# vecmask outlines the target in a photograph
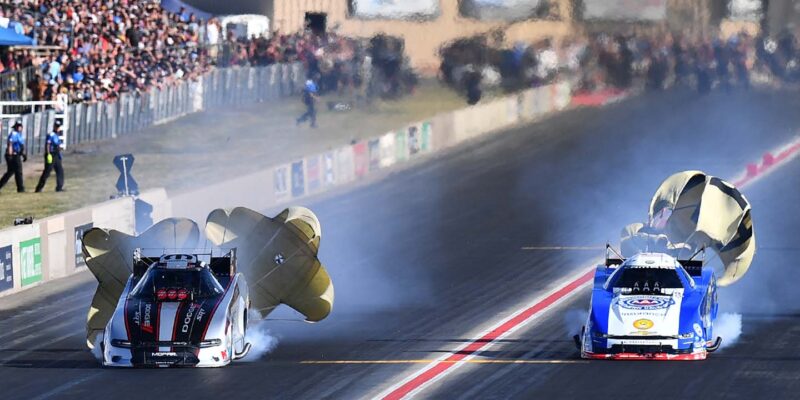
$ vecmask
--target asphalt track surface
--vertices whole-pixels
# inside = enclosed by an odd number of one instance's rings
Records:
[[[721,92],[704,97],[679,91],[638,97],[600,109],[577,109],[534,125],[522,126],[393,173],[380,180],[312,200],[307,204],[318,214],[324,229],[320,256],[332,275],[336,289],[335,309],[328,319],[315,325],[275,319],[264,323],[279,344],[273,351],[256,360],[220,369],[120,370],[101,368],[83,345],[85,316],[95,285],[85,273],[60,291],[46,294],[39,287],[30,300],[9,308],[10,299],[0,299],[0,399],[76,398],[140,399],[145,398],[192,399],[230,398],[345,399],[372,397],[477,336],[479,332],[602,256],[602,251],[581,249],[617,240],[622,225],[645,219],[650,197],[662,179],[678,170],[697,169],[728,179],[764,152],[792,139],[800,130],[800,97],[797,93]],[[743,332],[738,341],[701,362],[613,362],[580,360],[571,339],[588,305],[588,290],[577,293],[418,394],[419,398],[726,398],[796,398],[800,392],[800,289],[796,271],[800,217],[795,209],[800,202],[800,160],[795,160],[743,190],[751,202],[759,249],[750,273],[737,285],[721,290],[722,311],[743,314]],[[270,318],[298,318],[286,309]],[[526,247],[576,247],[576,249],[530,250]]]

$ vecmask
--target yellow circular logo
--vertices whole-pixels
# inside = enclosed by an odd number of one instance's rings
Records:
[[[635,328],[641,330],[647,330],[653,327],[654,323],[651,320],[647,319],[639,319],[633,322],[634,329]]]

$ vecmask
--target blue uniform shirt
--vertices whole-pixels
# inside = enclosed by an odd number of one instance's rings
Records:
[[[9,144],[12,148],[13,154],[21,154],[23,148],[25,144],[25,140],[24,136],[20,133],[16,131],[12,131],[9,135],[8,140]]]
[[[47,137],[47,145],[48,143],[50,153],[60,153],[60,146],[62,142],[62,138],[55,132],[51,132]]]

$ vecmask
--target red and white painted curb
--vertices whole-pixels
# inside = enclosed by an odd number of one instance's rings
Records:
[[[593,92],[574,93],[569,105],[576,106],[599,107],[623,100],[632,93],[629,91],[610,88]]]
[[[537,298],[520,309],[513,311],[510,316],[494,324],[475,339],[471,340],[450,353],[444,355],[428,364],[420,370],[403,379],[375,397],[386,400],[397,400],[410,398],[446,376],[486,349],[513,332],[528,324],[549,309],[578,293],[580,289],[589,284],[592,280],[597,263],[593,263],[590,268],[582,269],[575,274],[568,277],[554,289]],[[775,150],[765,153],[759,162],[748,164],[744,172],[732,183],[739,188],[743,188],[753,183],[786,164],[800,153],[800,136]]]

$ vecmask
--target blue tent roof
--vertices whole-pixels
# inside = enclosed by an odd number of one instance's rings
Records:
[[[33,39],[29,37],[16,33],[13,28],[0,28],[0,46],[8,46],[29,45],[33,45]]]

